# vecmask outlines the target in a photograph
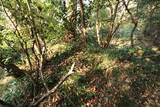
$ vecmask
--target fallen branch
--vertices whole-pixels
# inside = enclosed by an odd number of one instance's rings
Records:
[[[75,65],[75,63],[73,63],[69,71],[66,75],[62,77],[56,86],[50,90],[39,99],[34,103],[33,102],[32,106],[36,106],[37,105],[41,102],[47,97],[51,94],[55,92],[60,86],[70,75],[74,73],[73,70],[73,69]]]

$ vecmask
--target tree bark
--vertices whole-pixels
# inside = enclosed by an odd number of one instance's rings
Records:
[[[130,10],[129,9],[127,4],[125,0],[122,0],[123,4],[124,5],[126,10],[130,16],[133,24],[134,24],[134,26],[131,32],[131,46],[134,47],[134,32],[136,29],[138,25],[138,19],[134,17]],[[129,0],[129,1],[130,1],[131,0]]]
[[[82,31],[82,36],[84,44],[85,46],[86,44],[86,25],[85,20],[84,9],[84,5],[82,0],[79,0],[80,10],[81,19]]]
[[[100,12],[99,8],[96,13],[96,26],[97,40],[98,43],[101,47],[101,35],[102,37],[101,30],[101,23],[99,19]]]
[[[4,63],[3,60],[2,56],[0,56],[0,67],[5,68],[6,68],[8,72],[10,71],[15,78],[17,78],[21,76],[24,76],[26,71],[24,70],[18,69],[20,68],[15,65],[11,63],[7,64]]]
[[[109,24],[109,29],[106,35],[106,40],[104,46],[105,48],[109,48],[108,47],[110,43],[114,33],[118,30],[119,26],[119,24],[117,28],[115,22],[116,18],[118,9],[120,2],[121,1],[117,0],[117,2],[115,6],[113,6],[112,2],[109,0],[108,0],[110,12],[110,18],[112,22]]]
[[[43,83],[43,84],[47,91],[48,91],[48,87],[45,82],[44,79],[42,69],[43,71],[43,64],[45,59],[44,55],[45,56],[46,49],[44,48],[46,48],[45,43],[40,36],[38,30],[37,32],[37,27],[35,23],[35,21],[33,15],[33,11],[31,7],[31,2],[30,0],[26,0],[27,4],[28,10],[30,13],[31,28],[31,31],[33,39],[35,38],[37,40],[33,40],[38,48],[38,52],[36,54],[40,54],[39,55],[39,58],[38,56],[38,55],[36,55],[36,58],[38,58],[37,61],[38,59],[38,65],[37,78],[38,76],[38,74],[41,79]],[[36,51],[35,46],[33,46],[33,47]],[[35,54],[35,52],[33,53]],[[38,78],[37,79],[38,82]]]
[[[71,35],[69,34],[73,35],[73,38],[75,38],[76,34],[76,28],[77,16],[77,12],[76,14],[77,10],[77,0],[66,0],[65,4],[67,9],[67,23],[68,21],[66,28],[68,30],[67,34],[68,34]]]

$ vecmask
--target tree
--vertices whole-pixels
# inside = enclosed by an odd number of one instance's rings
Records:
[[[133,24],[134,24],[134,26],[131,32],[131,44],[132,48],[134,45],[133,41],[134,42],[133,36],[134,34],[134,32],[136,29],[138,25],[138,18],[134,16],[133,15],[129,8],[128,7],[128,6],[125,0],[121,0],[123,1],[123,5],[124,5],[126,10],[130,16]],[[137,6],[136,5],[136,7],[137,7]]]
[[[86,45],[86,29],[87,25],[86,27],[86,21],[85,16],[84,7],[83,0],[79,0],[80,9],[81,23],[82,29],[81,27],[82,31],[81,29],[82,33],[82,36],[84,44]]]
[[[160,2],[160,1],[156,0],[152,1],[147,0],[145,1],[142,1],[142,0],[138,2],[139,15],[137,16],[139,16],[141,21],[143,22],[141,23],[143,27],[140,29],[143,31],[143,35],[146,37],[150,37],[152,39],[151,43],[152,41],[155,45],[159,45],[160,43],[159,32],[160,34],[159,27],[160,22],[159,19],[156,17],[159,17],[160,9],[159,10]]]
[[[108,9],[109,13],[109,15],[107,19],[108,19],[108,24],[107,22],[108,28],[106,36],[106,40],[104,44],[103,45],[104,47],[108,47],[110,43],[112,38],[119,29],[120,26],[124,20],[123,19],[125,12],[123,8],[123,6],[120,6],[121,4],[120,0],[113,1],[107,0]],[[120,13],[122,14],[118,14],[119,11],[121,11]]]
[[[102,14],[105,14],[103,13],[104,9],[105,4],[104,6],[104,1],[100,0],[94,0],[93,3],[94,7],[93,5],[94,8],[92,12],[95,12],[95,18],[97,19],[94,19],[96,23],[96,27],[97,41],[100,46],[102,45],[102,31],[101,33],[102,28],[103,18]]]

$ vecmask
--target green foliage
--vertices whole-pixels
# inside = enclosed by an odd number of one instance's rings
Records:
[[[18,79],[16,79],[12,77],[13,78],[10,82],[5,84],[1,86],[0,91],[0,92],[4,92],[2,93],[0,93],[1,97],[1,99],[2,99],[7,102],[11,102],[12,104],[20,106],[21,105],[21,101],[22,101],[20,96],[27,91],[28,91],[29,88],[27,88],[29,85],[30,81],[27,81],[29,80],[25,77]]]
[[[158,17],[160,17],[160,7],[159,9],[160,4],[159,0],[147,0],[143,1],[145,0],[140,0],[138,10],[139,8],[139,14],[138,14],[142,21],[144,22],[145,26],[143,30],[144,30],[145,35],[149,36],[153,38],[156,36],[154,35],[158,35],[159,37],[159,32],[157,32],[159,28],[160,21],[159,21]],[[155,33],[156,32],[158,33]]]
[[[102,0],[89,0],[88,4],[84,4],[84,12],[86,27],[87,41],[87,45],[84,47],[80,41],[79,36],[82,30],[81,27],[82,27],[79,7],[76,8],[75,2],[70,2],[68,7],[65,7],[61,0],[33,0],[30,2],[31,10],[29,10],[26,0],[3,0],[5,9],[10,17],[6,17],[5,12],[1,7],[0,10],[0,61],[7,63],[12,63],[20,65],[22,69],[27,69],[26,64],[21,62],[27,58],[24,51],[28,49],[29,58],[35,67],[40,60],[36,60],[36,55],[34,55],[33,46],[33,42],[38,41],[37,36],[46,42],[47,50],[44,56],[48,57],[44,62],[43,68],[44,80],[51,89],[59,81],[61,77],[67,73],[70,65],[75,61],[76,64],[74,69],[76,73],[67,79],[58,90],[54,94],[58,96],[58,101],[54,102],[54,105],[67,106],[88,106],[96,104],[99,106],[104,106],[98,104],[104,104],[108,106],[110,102],[114,106],[118,105],[121,106],[136,106],[136,104],[142,105],[147,103],[138,104],[140,103],[136,100],[142,100],[145,95],[146,90],[153,89],[149,82],[153,83],[158,81],[152,80],[159,76],[160,72],[159,56],[149,57],[157,53],[156,52],[144,47],[143,44],[138,41],[137,36],[141,36],[144,28],[150,37],[156,30],[157,31],[155,36],[159,36],[159,28],[160,20],[157,18],[160,17],[160,4],[159,0],[132,0],[128,7],[131,12],[138,20],[138,26],[134,34],[136,47],[132,48],[129,44],[130,40],[130,32],[132,31],[132,27],[131,19],[126,12],[124,15],[124,22],[113,36],[110,47],[106,49],[99,46],[97,42],[96,27],[97,22],[102,25],[100,29],[102,40],[106,41],[106,36],[112,27],[116,27],[120,20],[120,14],[123,7],[122,3],[119,5],[115,21],[111,14],[111,8],[115,8],[117,0],[112,0],[108,1]],[[17,102],[17,106],[23,102],[20,96],[27,93],[33,94],[32,91],[33,85],[29,78],[26,76],[23,78],[13,79],[4,85],[0,80],[0,96],[4,101],[13,102]],[[76,38],[76,42],[66,43],[60,39],[63,36],[72,33],[74,31]],[[38,85],[41,87],[36,96],[41,97],[41,93],[47,93],[44,90],[42,81],[38,77]],[[8,72],[0,67],[0,79],[3,79],[8,76]],[[27,71],[27,73],[31,74],[33,78],[37,83],[37,75],[36,71],[40,68],[36,68],[32,71]],[[29,96],[28,105],[33,98],[33,96]],[[37,56],[40,57],[40,53],[37,52]],[[71,16],[67,15],[72,11]],[[150,99],[146,98],[146,101],[150,101]],[[12,24],[9,18],[13,21]],[[12,25],[15,23],[16,27]],[[136,96],[135,93],[139,93]]]
[[[7,73],[6,69],[4,69],[0,67],[0,80],[5,77],[6,77],[8,73]]]
[[[62,87],[61,88],[59,91],[60,92],[63,99],[63,103],[59,102],[62,103],[59,105],[68,106],[74,106],[80,104],[82,105],[85,104],[86,101],[95,97],[96,95],[96,93],[92,92],[87,92],[87,89],[89,86],[87,82],[83,82],[86,81],[86,78],[82,76],[81,76],[76,75],[72,76],[71,80],[76,83],[72,84],[67,85],[67,84]]]

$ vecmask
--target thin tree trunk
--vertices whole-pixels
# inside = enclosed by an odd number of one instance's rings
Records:
[[[85,46],[86,44],[86,25],[85,20],[84,9],[84,5],[82,0],[79,0],[80,10],[81,19],[82,31],[82,36],[84,44]]]
[[[134,33],[137,27],[137,23],[135,23],[133,28],[131,32],[131,46],[134,47]]]
[[[121,1],[117,0],[117,2],[115,6],[115,8],[113,5],[111,1],[109,0],[108,0],[109,4],[110,12],[110,18],[112,21],[111,25],[110,23],[109,26],[109,30],[106,35],[106,40],[104,46],[104,47],[108,48],[108,47],[110,43],[114,33],[118,30],[119,26],[118,27],[114,27],[116,26],[115,22],[117,14],[118,9],[120,2]]]
[[[130,10],[129,9],[127,4],[125,0],[122,0],[123,4],[125,7],[125,8],[130,16],[133,24],[134,24],[134,26],[131,32],[131,46],[134,47],[134,32],[136,29],[138,25],[138,19],[134,17]],[[129,1],[130,1],[131,0],[129,0]]]
[[[101,47],[101,35],[102,37],[101,32],[101,24],[99,18],[100,10],[97,10],[96,21],[96,26],[97,40],[98,43]]]
[[[65,5],[67,9],[67,19],[68,23],[67,28],[68,32],[66,32],[70,34],[73,35],[74,39],[76,35],[76,28],[77,14],[76,15],[77,9],[77,0],[66,0]]]
[[[2,0],[0,0],[0,1],[2,5],[2,7],[6,15],[11,22],[14,27],[16,31],[15,34],[19,41],[20,45],[27,57],[27,59],[29,63],[30,70],[32,70],[32,65],[29,54],[27,48],[24,47],[24,44],[25,42],[22,37],[17,27],[18,25],[14,23],[14,22],[10,16],[9,15],[6,9],[5,8]],[[17,32],[17,33],[16,34],[16,32]],[[22,40],[22,41],[21,42],[21,40]],[[26,46],[27,46],[27,45],[26,44]]]
[[[34,19],[32,15],[33,14],[32,9],[30,3],[31,1],[30,0],[26,0],[27,4],[28,10],[30,13],[31,27],[31,32],[34,40],[35,37],[36,41],[35,40],[36,44],[37,48],[38,46],[38,51],[40,51],[36,53],[40,54],[38,60],[39,58],[38,62],[39,62],[38,66],[39,64],[38,68],[39,67],[38,73],[37,73],[40,77],[43,83],[43,84],[47,91],[49,90],[47,85],[46,84],[44,80],[43,74],[42,70],[43,72],[43,63],[45,59],[44,57],[45,51],[45,44],[41,37],[39,36],[35,23]]]
[[[108,32],[106,38],[107,36],[105,46],[103,47],[108,48],[109,45],[111,41],[112,37],[112,29],[113,31],[112,27],[111,27]]]

